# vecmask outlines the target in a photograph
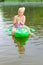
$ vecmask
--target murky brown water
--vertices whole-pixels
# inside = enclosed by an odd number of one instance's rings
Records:
[[[25,24],[36,29],[36,33],[35,31],[36,36],[35,37],[31,37],[27,42],[25,46],[25,54],[21,55],[23,54],[20,55],[18,52],[18,48],[16,47],[15,47],[12,37],[10,37],[7,35],[6,34],[4,30],[8,27],[8,25],[12,24],[13,17],[17,12],[17,10],[20,6],[16,5],[16,6],[4,6],[0,7],[0,65],[43,65],[43,12],[42,14],[43,10],[43,7],[33,8],[34,7],[24,6],[26,7],[26,11],[25,14],[27,18],[27,23]],[[17,9],[16,8],[17,6]]]

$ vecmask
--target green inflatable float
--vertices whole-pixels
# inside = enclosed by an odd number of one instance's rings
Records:
[[[14,33],[14,37],[19,37],[17,38],[22,37],[28,37],[30,33],[28,31],[26,28],[16,28],[16,32]],[[10,27],[9,28],[5,30],[8,34],[10,36],[12,36],[12,29],[13,27],[12,26]],[[36,31],[32,28],[30,28],[31,33],[34,33]]]

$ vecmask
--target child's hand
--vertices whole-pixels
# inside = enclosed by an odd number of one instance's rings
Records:
[[[22,25],[25,23],[21,22],[19,23]]]

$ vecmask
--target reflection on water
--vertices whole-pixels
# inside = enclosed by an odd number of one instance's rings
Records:
[[[23,46],[25,46],[28,39],[28,37],[24,38],[14,38],[14,42],[16,45],[17,48],[18,46],[18,52],[21,54],[25,53],[25,47]]]
[[[27,19],[26,21],[26,25],[27,25],[36,29],[36,33],[35,31],[36,36],[34,37],[29,38],[28,42],[26,38],[26,41],[24,38],[22,41],[22,39],[15,39],[16,42],[15,43],[19,41],[17,40],[19,40],[20,43],[27,41],[25,45],[24,43],[25,47],[24,48],[20,47],[19,46],[19,49],[18,48],[16,47],[15,47],[12,37],[10,37],[7,35],[6,34],[4,31],[8,26],[12,24],[12,21],[15,14],[16,16],[18,8],[22,5],[20,5],[15,6],[17,5],[13,6],[8,5],[10,6],[4,6],[0,7],[0,65],[15,65],[13,64],[17,65],[21,65],[19,64],[24,65],[43,65],[43,12],[42,14],[43,10],[43,7],[38,7],[40,8],[36,7],[30,7],[26,5],[24,5],[26,8],[25,14]],[[25,49],[24,50],[25,54],[20,56],[22,56],[22,58],[19,58],[19,53],[18,55],[17,49],[20,53],[21,50],[19,50],[20,49]]]

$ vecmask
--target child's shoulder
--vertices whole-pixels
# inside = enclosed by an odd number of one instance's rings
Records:
[[[18,15],[15,15],[14,18],[17,18]]]
[[[27,16],[23,15],[24,18],[27,18],[25,17]]]

